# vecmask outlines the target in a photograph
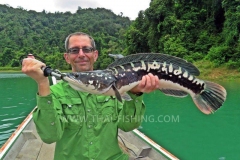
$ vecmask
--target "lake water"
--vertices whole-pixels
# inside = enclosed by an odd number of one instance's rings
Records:
[[[185,160],[240,160],[240,102],[240,82],[220,82],[226,89],[228,93],[226,102],[224,104],[216,113],[209,115],[205,115],[199,111],[189,96],[185,98],[178,98],[166,96],[158,91],[144,95],[144,100],[147,108],[144,120],[139,130],[147,135],[160,145],[179,158]],[[37,91],[36,83],[30,78],[21,73],[13,74],[0,73],[0,146],[2,145],[22,121],[36,105],[36,100],[35,96]]]
[[[210,115],[206,115],[200,112],[189,96],[185,98],[178,98],[166,96],[159,92],[148,94],[144,97],[147,109],[144,121],[140,130],[150,137],[160,145],[181,159],[188,160],[240,160],[240,82],[220,82],[226,89],[228,94],[227,99],[222,107],[216,112]]]
[[[37,87],[35,81],[25,75],[26,74],[16,73],[12,74],[8,73],[0,73],[0,146],[4,144],[5,142],[10,136],[18,126],[25,118],[36,105],[36,98]]]

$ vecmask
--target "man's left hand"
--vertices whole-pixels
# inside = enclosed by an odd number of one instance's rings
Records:
[[[148,75],[143,76],[141,82],[136,86],[132,89],[129,91],[136,94],[137,93],[148,93],[153,91],[159,88],[159,79],[158,77],[153,75],[154,74],[149,73]]]

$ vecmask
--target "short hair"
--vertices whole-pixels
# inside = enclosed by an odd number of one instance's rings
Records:
[[[93,50],[96,50],[96,47],[94,39],[89,35],[83,32],[74,32],[76,33],[72,33],[67,36],[65,42],[65,47],[66,51],[68,51],[69,41],[70,37],[75,36],[73,35],[78,35],[81,36],[79,35],[88,36],[91,42],[91,46],[93,47]]]

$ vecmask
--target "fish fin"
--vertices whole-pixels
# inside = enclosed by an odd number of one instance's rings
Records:
[[[121,99],[124,99],[126,101],[131,101],[132,100],[131,96],[126,93],[123,93],[121,97],[123,98]]]
[[[169,96],[180,97],[185,97],[189,94],[188,93],[180,90],[166,89],[159,89],[160,91]]]
[[[193,96],[193,100],[196,105],[203,113],[208,114],[214,113],[214,112],[220,108],[226,99],[227,94],[225,88],[218,84],[212,82],[206,81],[205,82],[205,88],[203,92],[197,95]]]
[[[124,57],[122,54],[108,54],[108,55],[116,60],[117,60]]]
[[[120,94],[115,85],[114,83],[112,86],[113,91],[114,90],[116,98],[121,102],[122,102],[122,98]]]
[[[108,66],[107,68],[111,68],[117,66],[126,64],[132,62],[132,63],[142,61],[140,60],[147,61],[154,61],[165,62],[168,64],[172,63],[173,65],[181,67],[185,69],[191,74],[196,76],[200,75],[200,72],[197,67],[190,63],[185,60],[178,57],[172,56],[167,54],[157,53],[136,53],[138,54],[134,54],[128,55],[124,57],[120,58],[109,65]]]

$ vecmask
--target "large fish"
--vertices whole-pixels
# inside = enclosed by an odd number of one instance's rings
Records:
[[[204,113],[208,114],[212,113],[221,107],[226,98],[226,90],[221,85],[211,82],[201,80],[195,77],[200,74],[199,70],[192,64],[182,59],[164,54],[156,53],[143,53],[139,54],[134,54],[121,58],[109,65],[107,69],[103,70],[97,70],[84,72],[66,73],[62,78],[70,84],[72,88],[85,92],[88,92],[94,94],[101,94],[105,95],[116,96],[119,101],[126,100],[130,100],[130,96],[126,93],[134,87],[138,85],[144,75],[151,73],[159,77],[159,90],[167,95],[179,97],[184,97],[189,94],[198,108]]]

